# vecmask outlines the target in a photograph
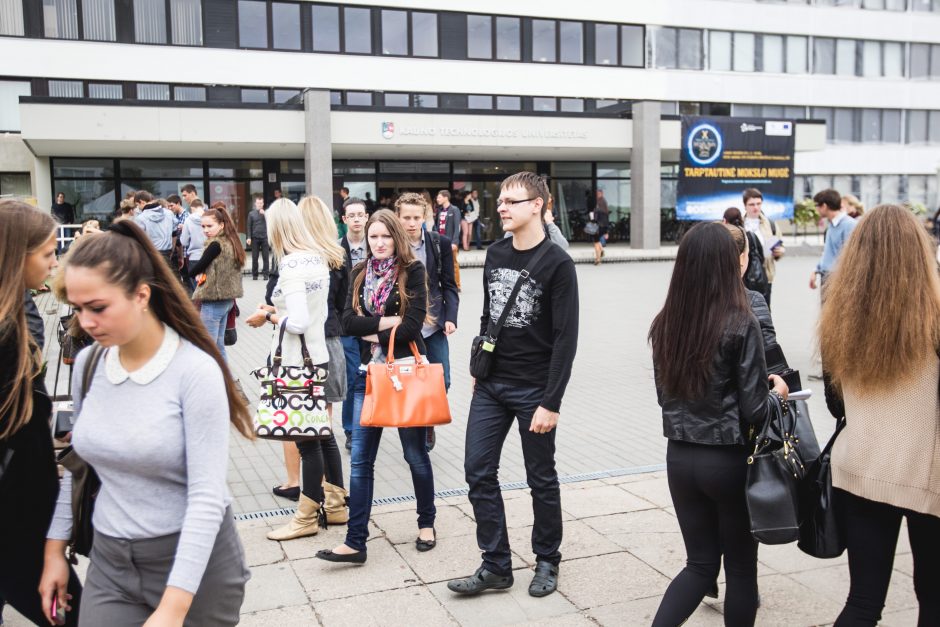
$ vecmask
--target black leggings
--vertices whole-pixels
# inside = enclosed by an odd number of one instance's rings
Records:
[[[301,466],[302,474],[302,493],[309,498],[322,504],[324,497],[321,482],[325,475],[326,481],[341,488],[344,486],[342,466],[340,453],[336,443],[335,436],[331,435],[328,439],[302,442],[297,443],[302,462]]]
[[[687,565],[670,584],[660,605],[653,623],[653,627],[677,627],[691,616],[717,578],[723,556],[727,583],[724,611],[725,624],[742,627],[754,625],[757,609],[757,544],[751,535],[744,491],[745,487],[747,448],[742,446],[717,446],[693,444],[670,440],[667,449],[667,471],[669,486],[687,553]]]
[[[836,627],[874,626],[880,621],[890,581],[902,517],[906,517],[914,565],[913,573],[915,593],[919,603],[919,627],[940,626],[940,598],[938,584],[940,580],[940,518],[865,499],[838,489],[835,493],[843,513],[851,583],[847,603],[835,623]]]

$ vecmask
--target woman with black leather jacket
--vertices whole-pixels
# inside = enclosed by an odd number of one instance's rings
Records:
[[[650,330],[657,394],[662,410],[664,434],[668,439],[666,474],[687,552],[687,564],[668,587],[653,623],[654,627],[680,625],[693,613],[716,579],[723,557],[727,582],[724,613],[726,625],[753,626],[757,609],[757,545],[750,532],[744,491],[747,459],[753,432],[767,416],[773,394],[785,400],[788,390],[780,377],[769,377],[774,389],[769,390],[760,325],[751,310],[740,275],[740,255],[731,234],[722,224],[708,223],[695,226],[681,241],[664,307],[654,320]]]

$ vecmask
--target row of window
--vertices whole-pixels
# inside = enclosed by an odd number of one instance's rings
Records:
[[[875,10],[929,12],[934,11],[940,11],[940,0],[757,0],[758,2],[775,3],[780,3],[834,7],[861,8]]]
[[[903,202],[922,203],[932,213],[938,202],[938,190],[937,177],[933,175],[884,175],[798,175],[794,177],[794,195],[796,200],[813,197],[818,191],[829,188],[835,189],[841,193],[856,195],[868,210],[882,203],[896,203]]]

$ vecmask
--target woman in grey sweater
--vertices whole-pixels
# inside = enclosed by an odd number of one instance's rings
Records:
[[[60,278],[59,293],[71,302],[81,325],[105,351],[86,350],[78,356],[72,383],[81,390],[86,364],[93,369],[88,389],[76,394],[73,447],[95,469],[102,483],[93,514],[94,543],[79,620],[85,625],[236,625],[249,573],[234,525],[226,482],[230,421],[245,437],[252,437],[251,421],[226,365],[183,290],[142,230],[129,220],[115,224],[110,232],[84,238],[72,247]],[[66,473],[47,542],[40,590],[47,613],[55,595],[61,607],[67,607],[66,585],[68,570],[64,552],[72,528],[71,477]],[[89,364],[91,354],[101,358]]]

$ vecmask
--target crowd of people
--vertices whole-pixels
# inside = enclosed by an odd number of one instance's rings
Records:
[[[259,433],[226,357],[227,329],[243,291],[247,256],[227,206],[206,207],[191,188],[181,195],[159,200],[143,190],[128,199],[126,216],[105,228],[90,225],[60,259],[53,216],[12,200],[0,206],[0,502],[0,540],[0,597],[37,625],[236,625],[250,574],[233,520],[226,480],[230,428],[248,439]],[[332,209],[317,197],[256,202],[247,222],[253,279],[267,279],[266,299],[246,315],[247,326],[271,333],[269,363],[310,372],[309,390],[332,417],[334,403],[343,403],[336,431],[314,439],[284,440],[285,479],[273,493],[298,502],[296,514],[266,537],[279,543],[316,535],[325,524],[347,524],[344,542],[315,552],[321,561],[367,564],[370,511],[383,428],[361,423],[370,364],[441,364],[445,394],[450,384],[449,338],[456,330],[460,302],[457,251],[476,229],[441,190],[436,215],[429,194],[405,193],[381,209],[347,194],[339,210],[345,233],[340,237]],[[809,283],[823,296],[818,340],[828,409],[842,423],[832,450],[832,485],[849,563],[850,593],[835,625],[875,625],[884,608],[901,521],[908,523],[921,625],[940,625],[940,599],[933,593],[940,576],[940,286],[934,242],[909,210],[890,204],[867,211],[834,190],[823,190],[813,198],[828,227],[822,255]],[[721,222],[697,224],[681,241],[664,305],[649,329],[657,397],[661,406],[669,487],[687,553],[687,564],[666,589],[653,625],[682,625],[706,596],[717,596],[719,568],[725,568],[724,624],[754,625],[758,617],[757,541],[753,535],[744,491],[756,430],[790,395],[770,308],[775,263],[786,253],[775,224],[763,214],[760,190],[748,189]],[[472,575],[447,582],[453,594],[472,595],[515,585],[498,469],[504,440],[517,422],[532,500],[535,567],[527,592],[537,598],[554,593],[560,577],[563,522],[555,455],[556,427],[578,344],[579,298],[574,261],[555,240],[546,180],[523,171],[503,181],[497,203],[505,237],[489,246],[483,271],[484,295],[471,372],[475,377],[466,430],[464,469],[483,561]],[[72,306],[77,324],[95,342],[78,355],[71,377],[75,422],[70,445],[99,476],[88,573],[82,585],[68,559],[85,524],[73,504],[87,478],[67,470],[59,483],[42,361],[44,338],[30,294],[52,277],[57,299]],[[437,549],[432,425],[397,429],[416,495],[415,551]],[[605,205],[598,195],[595,264],[603,255]],[[343,477],[338,424],[351,460],[350,477]]]

